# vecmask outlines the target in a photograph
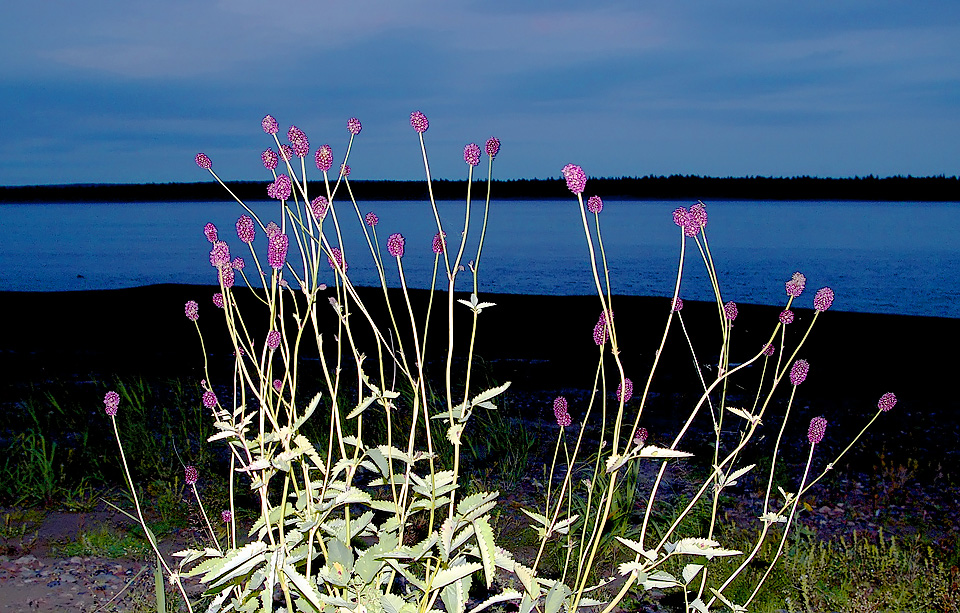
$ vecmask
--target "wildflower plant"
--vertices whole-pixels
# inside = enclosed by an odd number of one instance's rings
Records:
[[[455,309],[469,308],[472,315],[467,333],[471,353],[481,312],[494,305],[478,299],[478,276],[489,209],[493,160],[501,146],[495,137],[486,142],[488,186],[480,243],[475,253],[466,254],[472,196],[468,187],[462,226],[449,233],[434,200],[425,140],[429,122],[419,110],[410,117],[421,150],[437,232],[432,246],[441,292],[431,292],[428,313],[416,312],[409,297],[402,264],[405,249],[431,249],[431,245],[408,245],[401,233],[388,234],[385,258],[376,233],[379,219],[373,211],[363,215],[350,185],[348,159],[362,125],[356,117],[347,121],[348,140],[339,173],[331,175],[334,148],[324,143],[312,155],[316,171],[307,168],[311,150],[305,131],[291,126],[283,143],[278,121],[268,114],[261,123],[271,145],[260,156],[271,176],[265,194],[279,202],[274,222],[262,219],[240,199],[236,233],[248,264],[237,266],[225,237],[210,223],[203,229],[219,288],[214,303],[223,310],[206,312],[224,322],[234,351],[232,380],[214,382],[207,362],[203,407],[210,412],[218,432],[210,439],[224,442],[230,449],[230,505],[220,513],[229,537],[222,543],[203,511],[209,534],[209,546],[175,553],[178,563],[163,564],[169,580],[181,586],[183,577],[198,577],[212,601],[210,610],[250,610],[254,609],[327,610],[338,607],[394,611],[428,611],[441,600],[448,611],[463,611],[475,573],[490,588],[498,567],[514,571],[513,558],[496,546],[490,516],[498,492],[462,493],[460,475],[462,438],[474,411],[490,409],[509,383],[485,391],[473,388],[471,357],[464,372],[454,372]],[[432,404],[426,374],[428,326],[435,293],[442,293],[450,326],[446,337],[433,342],[446,343],[443,405]],[[348,260],[370,257],[379,272],[388,320],[376,321],[350,280]],[[324,390],[305,397],[301,358],[308,346],[319,356]],[[241,488],[249,489],[257,501],[258,517],[248,535],[238,533],[236,503]],[[327,419],[327,444],[321,447],[301,433],[306,422]],[[344,253],[343,234],[348,231],[364,233],[369,253]],[[469,186],[484,151],[472,142],[463,149]],[[467,257],[473,290],[470,301],[453,299]],[[453,455],[445,465],[433,436],[436,423],[442,423]],[[184,306],[185,317],[200,331],[202,310],[195,300]],[[259,309],[241,311],[235,294],[242,291],[254,295]],[[186,482],[200,501],[197,467],[185,467]],[[375,411],[387,422],[385,431],[366,428],[365,420]],[[195,162],[222,184],[209,157],[199,153]],[[401,303],[387,290],[389,278],[399,279]],[[408,425],[404,435],[394,436],[395,424]],[[114,420],[117,408],[108,397],[107,411]],[[460,234],[459,244],[447,244],[446,236]],[[358,338],[372,338],[372,346],[361,346]]]
[[[618,335],[614,313],[615,294],[602,237],[603,200],[597,195],[584,199],[588,175],[573,163],[561,171],[579,209],[600,314],[594,329],[596,370],[585,407],[558,396],[553,404],[557,435],[542,506],[523,510],[539,540],[536,555],[521,562],[497,544],[492,517],[498,491],[463,492],[461,450],[475,411],[491,409],[510,383],[483,390],[475,387],[473,350],[482,312],[496,305],[480,300],[480,265],[490,209],[492,166],[502,144],[496,138],[463,147],[467,178],[462,220],[443,219],[435,201],[426,144],[429,120],[417,110],[409,116],[423,162],[431,215],[437,230],[431,245],[415,245],[386,227],[382,244],[377,214],[363,213],[350,184],[348,160],[362,126],[356,117],[347,121],[348,140],[338,170],[329,143],[312,150],[304,130],[291,125],[282,143],[279,121],[267,114],[261,124],[269,142],[260,157],[271,178],[264,192],[277,203],[275,220],[263,220],[219,179],[208,156],[198,153],[196,163],[222,185],[242,209],[235,228],[242,257],[232,257],[227,239],[211,223],[203,228],[219,289],[213,307],[190,300],[183,313],[198,332],[206,376],[200,405],[211,414],[217,432],[210,438],[229,447],[229,503],[216,530],[203,509],[208,538],[204,547],[175,553],[176,564],[163,558],[152,535],[150,540],[168,580],[178,588],[192,611],[182,579],[197,578],[211,600],[208,610],[367,611],[398,613],[466,612],[474,581],[492,589],[497,572],[509,574],[516,582],[469,608],[474,613],[498,603],[514,603],[521,613],[575,611],[585,607],[609,613],[633,590],[678,588],[688,611],[745,610],[760,589],[765,574],[745,602],[734,604],[726,593],[768,540],[776,538],[780,557],[801,498],[834,464],[810,480],[814,452],[826,434],[826,419],[818,416],[809,426],[806,466],[795,483],[777,483],[775,470],[795,393],[811,371],[808,361],[797,358],[817,320],[834,302],[831,288],[816,292],[813,315],[799,340],[785,332],[797,328],[792,302],[802,296],[807,279],[797,271],[785,285],[788,299],[767,340],[738,365],[730,360],[739,308],[723,294],[707,238],[708,212],[703,203],[672,211],[679,233],[679,265],[661,340],[645,379],[629,378],[620,356],[631,340]],[[744,552],[720,543],[723,496],[757,466],[741,462],[764,419],[780,422],[763,499],[754,548]],[[650,433],[642,423],[667,337],[679,325],[689,348],[700,386],[677,433]],[[716,306],[720,343],[716,368],[705,372],[683,320],[681,292],[687,248],[695,250],[706,269]],[[681,445],[696,419],[708,423],[713,436],[706,477],[665,526],[652,528],[668,462],[693,461]],[[433,249],[433,279],[425,313],[413,308],[403,268],[406,251]],[[214,382],[199,321],[212,317],[226,327],[233,350],[230,379]],[[370,258],[378,273],[386,315],[379,320],[351,282],[348,262]],[[474,171],[487,153],[487,190],[476,250],[468,254]],[[750,365],[763,365],[751,407],[731,407],[728,395],[732,379],[741,384]],[[428,375],[428,340],[445,348],[439,393],[435,397]],[[239,530],[236,505],[246,489],[256,502],[256,520],[245,534]],[[309,351],[318,355],[322,391],[309,394],[302,358]],[[682,536],[679,528],[695,507],[708,509],[704,534]],[[549,543],[559,544],[562,562],[556,576],[541,569]],[[627,556],[600,570],[601,550],[615,539]],[[435,308],[444,310],[447,334],[438,341],[427,325]],[[202,509],[199,469],[186,465],[184,478]],[[345,252],[345,232],[362,232],[367,251]],[[586,426],[592,420],[602,422],[596,449],[587,450]],[[324,419],[326,440],[309,440],[303,428]],[[107,394],[104,410],[116,428],[119,397]],[[893,408],[897,398],[888,393],[879,400],[876,417]],[[465,359],[455,360],[455,337],[468,338]],[[469,299],[455,297],[462,274],[468,275]],[[611,528],[628,520],[643,499],[631,531]],[[741,560],[734,570],[711,563],[720,557]],[[252,295],[254,308],[239,308],[238,292]],[[642,478],[643,464],[651,464],[653,478]],[[138,521],[145,525],[132,481]],[[465,327],[454,313],[469,310]],[[777,400],[789,381],[785,407]],[[387,427],[374,428],[374,413]],[[387,291],[395,278],[400,292]]]

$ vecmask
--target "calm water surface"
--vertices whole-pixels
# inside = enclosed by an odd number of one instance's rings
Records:
[[[781,305],[785,298],[783,283],[797,270],[806,273],[810,290],[829,284],[838,293],[834,308],[851,311],[960,317],[960,203],[791,202],[708,202],[707,238],[719,272],[725,300]],[[214,222],[234,253],[253,265],[248,248],[237,239],[233,226],[242,209],[230,203],[14,204],[0,206],[0,225],[5,231],[0,257],[0,287],[6,290],[77,290],[119,288],[158,283],[216,283],[216,276],[208,261],[209,245],[201,231],[205,223]],[[481,291],[547,294],[588,294],[594,292],[580,212],[574,201],[508,201],[492,203],[480,272]],[[679,231],[671,220],[675,202],[606,201],[599,224],[615,294],[671,296],[679,257]],[[409,202],[374,202],[361,205],[361,214],[373,210],[379,215],[378,242],[384,246],[388,235],[398,231],[406,237],[405,272],[410,287],[429,287],[433,267],[432,238],[437,228],[428,204]],[[352,281],[359,286],[379,283],[352,204],[343,201],[336,210],[344,227],[344,248]],[[690,299],[712,299],[694,242],[689,241],[681,295]],[[452,250],[464,221],[464,203],[443,202],[439,206]],[[482,215],[482,204],[474,206],[465,260],[474,259]],[[252,207],[265,221],[281,219],[277,203],[254,203]],[[265,243],[261,232],[254,246],[265,263]],[[813,292],[808,290],[797,306],[810,306]],[[397,285],[395,268],[390,284]]]

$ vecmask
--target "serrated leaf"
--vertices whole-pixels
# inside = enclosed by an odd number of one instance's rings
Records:
[[[774,512],[767,512],[762,515],[759,518],[762,522],[767,523],[786,523],[788,519],[786,516],[781,515]]]
[[[499,491],[493,492],[481,492],[462,498],[458,503],[456,509],[458,520],[460,522],[469,522],[490,510],[495,504],[495,500],[499,495]]]
[[[682,585],[674,576],[664,571],[657,571],[648,575],[646,579],[641,582],[644,590],[650,590],[656,588],[660,589],[674,587],[678,587]]]
[[[559,521],[555,524],[552,531],[561,534],[567,534],[569,531],[571,526],[580,516],[576,514],[572,516],[563,520]]]
[[[346,417],[346,419],[353,419],[361,414],[371,405],[377,400],[376,396],[371,395],[363,398],[357,405]]]
[[[256,541],[234,551],[225,558],[211,561],[222,563],[211,569],[200,579],[201,583],[207,584],[212,589],[216,589],[235,578],[243,576],[250,572],[258,564],[263,563],[266,559],[267,546],[264,542]]]
[[[685,452],[663,448],[653,445],[648,445],[641,450],[638,456],[642,458],[655,458],[659,459],[666,458],[678,458],[693,457],[692,453]]]
[[[302,414],[297,418],[292,427],[293,432],[298,431],[302,426],[313,414],[319,405],[321,394],[317,393],[311,400]]]
[[[623,544],[638,554],[639,554],[651,561],[656,561],[657,557],[657,554],[655,550],[645,550],[640,542],[617,536],[616,539]]]
[[[719,542],[711,539],[697,538],[684,538],[677,542],[673,553],[680,555],[702,555],[706,556],[708,560],[718,556],[729,556],[742,554],[742,551],[736,550],[732,550],[719,547]]]
[[[475,562],[470,562],[457,565],[442,569],[436,573],[431,584],[432,589],[440,589],[472,573],[482,569],[482,564]]]
[[[570,589],[562,582],[556,581],[546,595],[544,613],[558,613],[564,601],[571,593]]]
[[[683,569],[681,574],[685,585],[690,583],[693,579],[704,567],[703,565],[699,564],[687,564]]]
[[[727,410],[736,415],[746,420],[751,423],[760,423],[760,418],[742,409],[737,408],[733,407],[726,407]]]
[[[720,488],[732,486],[737,483],[737,479],[745,474],[755,467],[755,463],[751,465],[741,468],[722,479],[719,485]]]
[[[493,531],[486,517],[481,517],[473,521],[473,525],[475,530],[486,582],[486,588],[490,588],[496,571],[495,558],[495,547]]]
[[[299,594],[318,610],[324,609],[324,604],[317,589],[302,575],[297,572],[294,568],[287,564],[283,564],[282,569],[284,574],[294,586]]]
[[[441,525],[439,533],[439,542],[440,546],[441,560],[445,563],[449,562],[451,551],[451,543],[453,538],[454,528],[454,521],[448,517],[444,519]]]
[[[709,609],[706,605],[702,600],[702,599],[698,597],[692,601],[691,600],[690,606],[694,609],[700,613],[709,613]]]
[[[469,575],[448,585],[441,590],[441,598],[445,606],[446,613],[463,613],[465,609],[469,591],[472,583],[471,577]]]
[[[504,392],[510,387],[511,382],[507,382],[494,388],[489,389],[477,395],[471,399],[470,403],[473,407],[492,399]]]

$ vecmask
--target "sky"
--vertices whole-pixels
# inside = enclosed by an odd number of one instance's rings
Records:
[[[272,142],[259,125],[265,113],[277,117],[283,134],[292,123],[306,132],[313,150],[328,142],[341,162],[348,142],[347,119],[356,116],[364,124],[349,156],[353,179],[423,179],[424,169],[417,136],[408,123],[411,111],[421,110],[431,123],[424,135],[433,177],[464,179],[463,145],[496,136],[503,142],[493,170],[496,178],[558,178],[565,163],[579,163],[589,176],[703,175],[746,176],[958,175],[960,167],[960,2],[866,0],[789,2],[773,0],[581,2],[394,0],[310,0],[283,2],[150,0],[5,2],[0,10],[0,127],[0,185],[206,181],[210,177],[193,163],[197,152],[206,152],[224,180],[268,180],[259,153]]]

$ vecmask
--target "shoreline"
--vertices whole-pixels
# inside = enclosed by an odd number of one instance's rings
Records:
[[[183,314],[184,302],[195,299],[200,305],[200,326],[211,365],[229,362],[232,351],[226,344],[222,316],[211,300],[215,286],[166,284],[127,289],[62,292],[0,292],[9,320],[9,329],[0,338],[0,367],[5,374],[0,401],[15,401],[22,387],[74,380],[133,377],[203,379],[203,359],[195,327]],[[824,311],[820,316],[799,357],[810,361],[810,376],[797,390],[792,423],[801,439],[809,416],[824,414],[833,427],[857,431],[876,411],[877,398],[892,390],[901,401],[872,428],[859,453],[874,457],[881,449],[899,449],[905,457],[944,461],[953,453],[960,423],[960,401],[949,385],[956,369],[931,349],[943,339],[960,338],[960,319]],[[535,401],[532,418],[551,419],[551,398],[560,393],[583,397],[593,386],[598,349],[591,336],[601,308],[596,296],[538,296],[481,293],[480,300],[497,304],[481,312],[475,351],[487,376],[496,381],[513,381],[513,391]],[[668,312],[669,298],[618,296],[612,297],[624,370],[640,394],[661,339]],[[698,382],[681,328],[672,328],[650,391],[654,392],[643,419],[675,418],[673,407],[690,405],[698,396]],[[746,361],[766,343],[782,307],[741,304],[734,324],[731,363]],[[715,363],[720,336],[715,304],[686,300],[681,316],[703,364]],[[742,397],[760,376],[760,365],[747,369],[731,391],[731,405],[751,404],[753,397]],[[795,346],[814,314],[808,309],[794,309],[797,320],[787,328],[788,346]],[[380,288],[357,288],[380,322],[383,297]],[[443,362],[446,352],[446,335],[435,331],[427,360]],[[435,330],[446,330],[445,295],[437,293],[433,310]],[[411,299],[420,318],[426,311],[426,290],[411,290]],[[468,331],[470,311],[456,303],[455,326]],[[782,385],[779,396],[789,396],[789,385]],[[467,347],[457,344],[455,355],[463,355]],[[360,333],[357,343],[371,347]],[[402,297],[392,289],[397,305]]]

